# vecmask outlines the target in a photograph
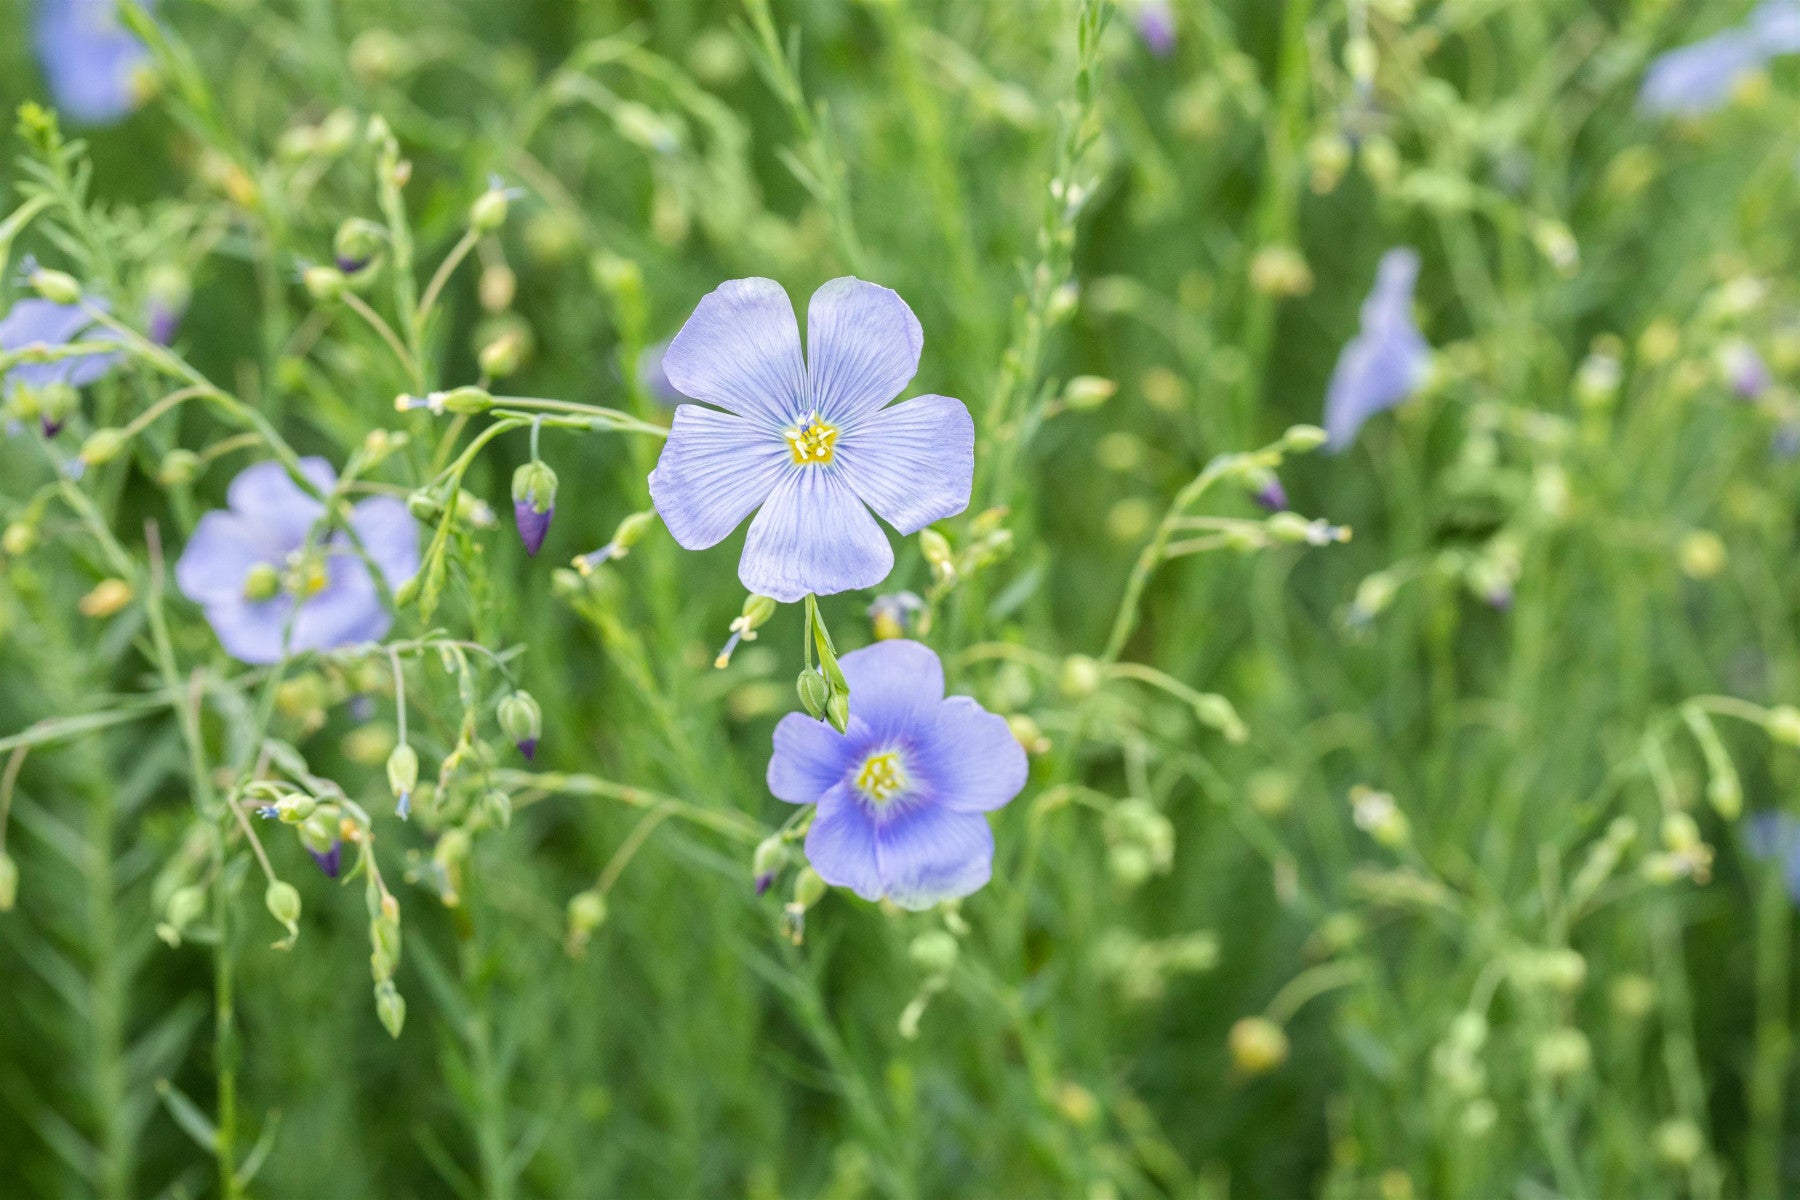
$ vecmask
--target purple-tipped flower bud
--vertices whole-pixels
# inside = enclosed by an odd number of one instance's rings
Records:
[[[333,250],[335,266],[346,275],[356,275],[364,271],[373,263],[384,247],[387,235],[382,226],[363,218],[349,218],[340,225],[334,237]]]
[[[1273,472],[1262,471],[1253,479],[1251,497],[1256,504],[1270,512],[1282,512],[1288,510],[1289,502],[1285,490],[1279,479]]]
[[[502,729],[528,761],[533,759],[541,733],[541,707],[527,691],[519,690],[511,693],[501,700],[498,707],[498,718]]]
[[[541,461],[535,460],[519,467],[514,476],[512,487],[516,528],[528,554],[535,556],[541,548],[554,515],[554,504],[558,481],[554,471]]]
[[[341,870],[341,855],[342,845],[341,841],[333,841],[328,850],[322,853],[308,849],[308,853],[312,857],[319,869],[326,877],[334,880],[338,878]]]
[[[778,834],[764,839],[756,848],[753,855],[752,867],[756,894],[760,896],[767,892],[777,875],[788,862],[790,855],[786,841]]]
[[[417,786],[419,767],[418,754],[407,744],[403,742],[396,746],[388,758],[386,771],[391,790],[396,800],[396,812],[403,820],[409,815],[411,794]]]

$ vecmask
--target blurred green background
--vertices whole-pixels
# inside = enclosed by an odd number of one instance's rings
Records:
[[[1649,59],[1746,17],[1737,0],[1174,0],[1175,50],[1164,57],[1139,33],[1144,7],[1091,0],[163,0],[156,98],[49,172],[93,175],[13,244],[4,299],[26,252],[95,286],[129,317],[173,278],[192,291],[174,350],[309,452],[341,462],[375,428],[411,435],[380,478],[415,488],[470,428],[392,405],[414,381],[366,323],[301,286],[347,218],[382,220],[377,115],[395,134],[420,286],[454,246],[491,174],[520,191],[505,227],[452,276],[422,364],[432,388],[474,381],[481,349],[510,336],[525,350],[507,391],[653,412],[636,365],[722,279],[765,274],[799,297],[845,273],[897,288],[926,331],[917,392],[959,395],[982,422],[976,503],[943,527],[968,567],[926,634],[959,690],[1014,718],[1035,752],[1031,786],[996,818],[995,882],[951,913],[899,914],[838,893],[785,922],[796,863],[759,899],[750,850],[789,815],[762,784],[773,721],[793,708],[801,623],[786,609],[721,672],[709,665],[741,603],[736,546],[686,555],[658,529],[624,560],[588,577],[557,569],[643,506],[653,446],[546,429],[542,452],[563,479],[548,548],[532,561],[504,523],[525,434],[496,438],[464,479],[504,524],[457,531],[445,605],[398,626],[523,651],[510,668],[545,709],[535,778],[492,723],[498,677],[479,679],[482,730],[516,808],[510,828],[480,828],[447,896],[440,814],[379,823],[378,855],[404,912],[406,1028],[389,1038],[370,1001],[362,889],[333,887],[281,828],[262,829],[276,871],[305,897],[299,943],[283,952],[236,824],[197,805],[179,719],[150,655],[148,520],[172,553],[254,450],[226,448],[193,483],[165,480],[168,451],[216,447],[237,430],[191,405],[75,485],[132,562],[133,602],[94,616],[80,602],[119,570],[59,490],[54,460],[169,389],[142,368],[102,385],[50,455],[28,429],[0,442],[0,516],[37,534],[0,558],[0,746],[20,756],[4,844],[21,875],[0,927],[0,1195],[24,1197],[852,1197],[1643,1200],[1800,1195],[1792,1084],[1791,903],[1780,862],[1746,853],[1747,814],[1793,807],[1798,464],[1781,446],[1800,413],[1796,64],[1778,58],[1703,118],[1653,119],[1635,101]],[[1249,734],[1234,743],[1158,681],[1097,669],[1128,573],[1176,493],[1217,455],[1253,450],[1320,416],[1326,384],[1385,249],[1420,250],[1419,326],[1437,351],[1432,383],[1339,455],[1290,456],[1279,471],[1296,511],[1355,531],[1347,545],[1271,541],[1245,486],[1228,482],[1201,503],[1236,540],[1157,568],[1122,660],[1231,702]],[[278,694],[274,733],[382,815],[395,708],[378,671],[302,660]],[[205,684],[204,737],[221,764],[259,695],[191,605],[169,601],[174,655]],[[408,684],[413,738],[433,778],[470,701],[425,661]],[[0,102],[44,101],[25,0],[0,0]],[[209,908],[177,948],[154,936],[175,885],[200,880]],[[47,151],[11,130],[0,141],[1,214]],[[869,642],[866,594],[822,601],[840,650]],[[1775,380],[1747,401],[1720,365],[1748,344]],[[578,946],[565,906],[599,883],[608,915]],[[41,736],[45,720],[131,710],[131,719],[77,736]],[[1078,375],[1117,383],[1105,404],[1075,412],[1059,400]],[[933,583],[913,543],[884,591]],[[392,256],[365,301],[391,317]]]

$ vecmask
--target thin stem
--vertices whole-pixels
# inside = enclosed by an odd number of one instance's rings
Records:
[[[479,242],[481,235],[472,229],[465,233],[437,269],[423,294],[414,318],[414,341],[422,341],[427,324],[441,293],[456,269]]]

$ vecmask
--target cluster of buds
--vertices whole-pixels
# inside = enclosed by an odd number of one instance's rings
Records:
[[[1136,888],[1154,875],[1166,874],[1172,869],[1175,844],[1175,832],[1172,822],[1149,801],[1133,797],[1119,802],[1108,811],[1103,827],[1108,846],[1107,862],[1110,873],[1125,888]]]
[[[921,552],[931,572],[933,583],[930,599],[938,600],[961,580],[1001,561],[1010,555],[1013,547],[1013,532],[1004,526],[1007,508],[991,508],[976,515],[969,524],[967,538],[960,550],[953,549],[949,539],[937,529],[929,527],[920,532],[919,541]]]

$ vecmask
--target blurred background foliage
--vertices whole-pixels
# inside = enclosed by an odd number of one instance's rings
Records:
[[[534,775],[493,726],[494,671],[471,685],[515,815],[446,856],[449,809],[379,823],[378,855],[405,914],[405,1030],[390,1039],[369,1001],[363,900],[317,874],[296,839],[264,830],[275,870],[304,896],[299,943],[282,952],[237,824],[196,805],[179,692],[155,671],[147,520],[171,554],[253,451],[229,423],[190,404],[69,485],[56,472],[86,434],[144,410],[166,387],[141,367],[101,385],[52,448],[26,429],[0,443],[0,516],[26,528],[0,561],[0,744],[13,753],[4,847],[19,867],[18,906],[0,919],[0,1192],[10,1197],[718,1197],[1665,1198],[1800,1195],[1791,1077],[1791,916],[1782,860],[1748,854],[1748,815],[1795,804],[1797,491],[1796,66],[1778,58],[1708,116],[1657,120],[1636,104],[1647,61],[1746,16],[1737,0],[1176,0],[1172,54],[1140,36],[1145,6],[1078,0],[166,0],[156,9],[159,95],[128,119],[58,151],[40,120],[0,144],[0,185],[59,180],[66,200],[17,239],[0,295],[17,298],[24,254],[76,275],[132,322],[163,294],[190,295],[174,351],[293,442],[338,464],[376,428],[411,435],[379,473],[402,490],[425,483],[464,424],[394,409],[394,396],[474,381],[507,339],[512,392],[654,412],[637,364],[720,279],[766,274],[800,296],[846,272],[897,288],[926,330],[918,391],[962,396],[982,429],[975,505],[943,527],[966,567],[925,640],[1036,751],[1031,787],[996,818],[995,882],[951,913],[898,914],[837,894],[785,918],[794,872],[755,896],[750,848],[788,815],[762,784],[773,721],[791,708],[800,621],[787,609],[722,672],[709,665],[742,601],[733,548],[683,555],[660,530],[596,574],[556,570],[643,507],[652,449],[607,435],[543,431],[562,484],[546,553],[529,560],[508,530],[457,526],[444,606],[398,626],[523,651],[507,668],[545,712]],[[1283,542],[1237,482],[1203,497],[1221,546],[1157,568],[1122,653],[1105,654],[1126,578],[1175,495],[1209,462],[1312,422],[1383,251],[1420,250],[1419,326],[1437,351],[1431,383],[1341,454],[1290,458],[1280,471],[1295,510],[1355,530],[1347,545]],[[490,175],[522,193],[449,284],[413,374],[364,320],[301,284],[349,218],[385,222],[378,115],[394,133],[419,288],[457,241]],[[273,731],[319,774],[385,815],[393,690],[369,664],[300,661],[279,689]],[[189,605],[168,602],[173,654],[196,688],[219,769],[259,694]],[[407,684],[414,740],[433,776],[473,701],[425,660]],[[43,101],[26,0],[0,0],[0,102]],[[476,458],[464,486],[504,515],[528,439],[509,432]],[[176,886],[200,878],[208,902],[177,947],[156,938]],[[867,643],[866,595],[823,601],[841,649]],[[111,563],[97,521],[133,563],[122,607],[93,598]],[[916,545],[903,545],[890,589],[934,584]],[[1773,377],[1747,398],[1730,370],[1749,346]],[[396,319],[392,249],[365,303]],[[168,469],[176,448],[204,453],[197,477]]]

